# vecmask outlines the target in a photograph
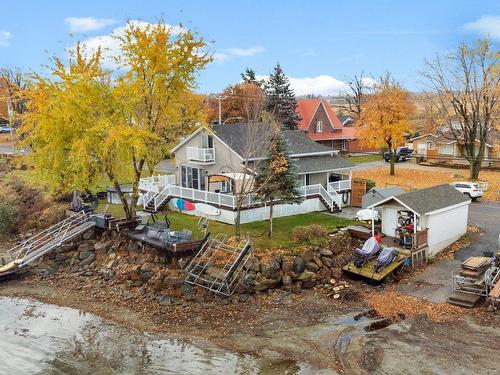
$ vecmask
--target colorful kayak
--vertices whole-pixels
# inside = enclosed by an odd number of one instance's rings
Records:
[[[172,198],[170,202],[171,206],[178,209],[182,211],[191,211],[196,209],[195,204],[192,203],[181,198]]]

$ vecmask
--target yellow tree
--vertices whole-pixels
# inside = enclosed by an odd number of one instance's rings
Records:
[[[409,93],[404,88],[388,74],[382,77],[374,88],[373,94],[368,97],[363,107],[360,119],[356,125],[358,127],[361,141],[368,146],[379,148],[384,147],[392,151],[392,156],[390,160],[390,174],[395,175],[394,167],[396,159],[396,148],[404,143],[406,134],[412,130],[411,120],[414,113],[414,106]]]
[[[115,36],[120,46],[120,54],[114,57],[119,68],[115,73],[101,70],[102,56],[100,49],[91,54],[77,45],[67,66],[59,59],[53,58],[54,64],[49,78],[34,75],[33,84],[28,93],[30,101],[25,130],[28,135],[26,141],[32,145],[35,164],[63,191],[88,188],[99,174],[106,175],[120,196],[127,219],[134,219],[139,195],[139,181],[149,163],[150,171],[163,155],[165,150],[191,131],[204,118],[201,98],[193,93],[196,75],[212,58],[203,51],[206,43],[186,28],[176,35],[166,24],[143,24],[129,23],[123,34]],[[130,183],[134,189],[129,201],[121,189],[122,183]]]

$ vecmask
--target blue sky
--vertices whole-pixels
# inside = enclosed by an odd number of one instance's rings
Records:
[[[198,92],[218,92],[227,84],[239,81],[239,73],[247,66],[254,68],[259,75],[268,75],[279,60],[298,94],[322,94],[335,93],[341,81],[351,75],[362,71],[377,76],[389,70],[412,91],[420,88],[418,73],[422,68],[424,59],[434,57],[436,52],[444,53],[454,47],[461,41],[471,41],[489,33],[498,47],[500,40],[500,1],[462,0],[376,1],[260,1],[219,1],[131,0],[109,1],[6,1],[2,1],[2,13],[9,15],[0,22],[0,66],[19,66],[25,69],[40,70],[40,66],[47,63],[50,54],[65,56],[64,50],[74,44],[76,40],[85,40],[109,34],[130,19],[154,22],[160,18],[172,25],[182,22],[212,42],[209,47],[219,59],[211,64],[200,76]]]

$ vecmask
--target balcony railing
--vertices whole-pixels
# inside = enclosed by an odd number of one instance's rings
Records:
[[[334,191],[338,192],[340,191],[351,190],[351,181],[350,179],[348,180],[341,180],[333,182],[328,183],[328,190],[329,192]]]
[[[205,162],[215,162],[215,148],[206,148],[188,147],[187,150],[187,159],[191,161]]]

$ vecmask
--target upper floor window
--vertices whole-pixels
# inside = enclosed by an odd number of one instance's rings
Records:
[[[322,121],[317,121],[316,126],[316,132],[323,132],[323,125]]]
[[[213,148],[213,137],[212,135],[204,134],[201,137],[201,148],[207,149],[208,148]]]

